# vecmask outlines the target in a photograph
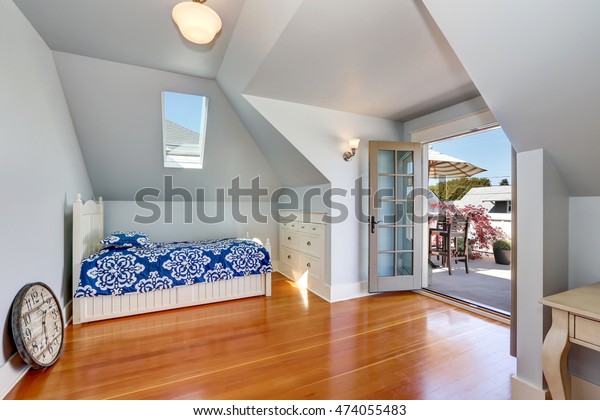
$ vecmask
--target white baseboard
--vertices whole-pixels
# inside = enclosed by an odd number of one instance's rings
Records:
[[[273,270],[273,272],[278,272],[279,270],[279,261],[277,260],[272,259],[271,262]]]
[[[310,285],[308,289],[310,291],[324,300],[328,302],[332,302],[329,298],[331,295],[331,289],[329,285],[319,284],[321,285]]]
[[[514,376],[513,376],[511,381],[512,389],[512,400],[538,400],[551,399],[551,396],[548,390],[538,388]],[[571,375],[571,388],[572,400],[600,400],[600,386],[575,376]]]
[[[539,388],[519,378],[516,375],[511,377],[512,400],[544,400],[549,399],[549,393],[547,390]]]
[[[368,282],[356,282],[354,283],[347,283],[332,285],[331,288],[331,302],[336,302],[367,296],[369,295],[368,290]]]
[[[0,367],[0,400],[5,398],[6,396],[18,382],[27,372],[29,370],[29,366],[15,353]]]

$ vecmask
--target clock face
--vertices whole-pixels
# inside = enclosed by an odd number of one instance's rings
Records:
[[[64,337],[64,326],[61,311],[55,296],[49,288],[42,283],[33,283],[23,287],[17,296],[13,305],[12,318],[13,335],[19,352],[24,360],[34,368],[44,368],[52,365],[58,358],[62,352]]]

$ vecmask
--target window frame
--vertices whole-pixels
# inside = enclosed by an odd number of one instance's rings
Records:
[[[208,105],[209,99],[207,96],[163,90],[161,91],[162,121],[162,131],[163,145],[162,149],[163,159],[163,167],[170,169],[202,169],[206,139],[208,116]],[[169,95],[179,95],[196,98],[200,100],[200,109],[198,109],[198,132],[191,129],[176,121],[171,118],[166,118],[169,114],[167,111]],[[190,135],[189,133],[197,134],[197,143],[190,142],[177,145],[173,145],[173,139],[169,139],[169,132],[175,129],[179,131],[181,136]],[[187,153],[178,154],[176,153],[169,153],[169,149],[175,147]],[[199,149],[197,154],[189,151],[195,148]]]

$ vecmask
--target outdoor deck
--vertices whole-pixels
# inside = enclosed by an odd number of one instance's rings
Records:
[[[505,314],[510,314],[510,298],[511,276],[510,265],[500,265],[495,263],[492,255],[486,255],[481,259],[469,260],[469,275],[465,271],[464,263],[460,262],[457,264],[452,260],[452,275],[448,275],[447,268],[429,268],[432,272],[428,289],[470,302],[476,303]],[[441,263],[433,256],[431,260],[435,265]]]

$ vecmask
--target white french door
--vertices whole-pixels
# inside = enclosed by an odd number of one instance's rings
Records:
[[[414,143],[371,141],[369,145],[369,174],[370,202],[369,239],[369,293],[421,289],[426,265],[425,236],[427,232],[427,209],[426,194],[423,194],[424,170],[422,145]]]

